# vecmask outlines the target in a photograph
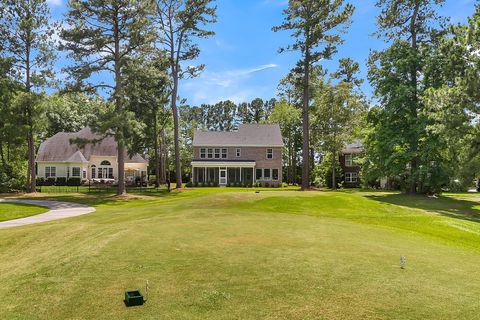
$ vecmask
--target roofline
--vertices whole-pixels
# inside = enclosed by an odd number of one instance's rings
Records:
[[[280,144],[258,145],[248,145],[228,144],[192,144],[193,147],[264,147],[268,148],[275,147],[284,147],[284,144],[278,145]]]

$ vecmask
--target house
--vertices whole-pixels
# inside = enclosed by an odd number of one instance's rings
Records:
[[[348,188],[359,187],[360,185],[359,173],[361,169],[361,167],[356,160],[359,159],[358,158],[364,150],[363,146],[360,142],[356,142],[351,144],[346,144],[344,148],[341,152],[339,158],[340,164],[343,171],[343,183],[344,187]]]
[[[283,141],[279,124],[241,124],[237,131],[225,132],[195,130],[193,141],[192,180],[194,185],[205,183],[223,186],[232,185],[253,185],[257,183],[267,186],[279,186],[282,182],[282,157]]]
[[[94,133],[89,128],[85,128],[80,131],[74,133],[64,132],[58,133],[41,143],[38,152],[36,160],[37,170],[37,177],[46,179],[51,178],[66,177],[64,178],[78,177],[82,180],[106,181],[113,182],[118,181],[117,144],[113,137],[108,137],[104,138]],[[134,183],[140,178],[145,179],[147,172],[147,161],[137,153],[131,157],[125,154],[125,178],[127,183]],[[89,143],[82,147],[70,142],[77,138],[93,141],[102,139],[96,143]]]

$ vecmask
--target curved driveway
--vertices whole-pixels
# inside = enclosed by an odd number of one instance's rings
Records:
[[[49,208],[51,210],[45,213],[27,217],[0,222],[0,229],[15,227],[50,221],[87,214],[95,211],[95,208],[84,205],[74,203],[53,201],[39,200],[8,199],[0,199],[0,202],[11,203],[30,204]]]

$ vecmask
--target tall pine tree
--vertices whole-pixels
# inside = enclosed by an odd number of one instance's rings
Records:
[[[295,40],[294,43],[280,50],[281,51],[300,51],[301,55],[301,60],[297,62],[298,72],[303,75],[302,114],[303,143],[302,150],[302,190],[310,188],[310,166],[309,159],[310,155],[309,122],[310,103],[311,99],[310,86],[310,74],[312,66],[323,59],[330,59],[332,55],[336,52],[336,47],[343,42],[340,35],[348,24],[355,8],[350,4],[344,5],[344,0],[290,0],[288,8],[284,10],[285,19],[282,25],[273,28],[274,31],[287,30],[292,31],[292,36]]]

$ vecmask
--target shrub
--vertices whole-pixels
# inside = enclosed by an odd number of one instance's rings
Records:
[[[47,178],[45,182],[45,186],[51,186],[55,185],[56,178],[54,177],[51,177]]]
[[[67,182],[67,185],[70,186],[80,186],[81,182],[81,178],[79,177],[70,177]]]
[[[271,187],[269,186],[271,185],[267,182],[266,181],[264,186],[267,188]]]
[[[56,180],[55,185],[58,186],[66,186],[67,184],[67,178],[65,177],[58,177]]]
[[[197,180],[195,183],[194,181],[194,187],[198,187],[199,185]]]
[[[191,183],[190,181],[186,183],[185,186],[189,188],[193,186],[192,181]]]
[[[45,179],[42,177],[37,177],[36,180],[36,185],[39,186],[44,186],[45,184]]]
[[[206,186],[205,182],[202,182],[201,185],[201,187],[205,187]]]

